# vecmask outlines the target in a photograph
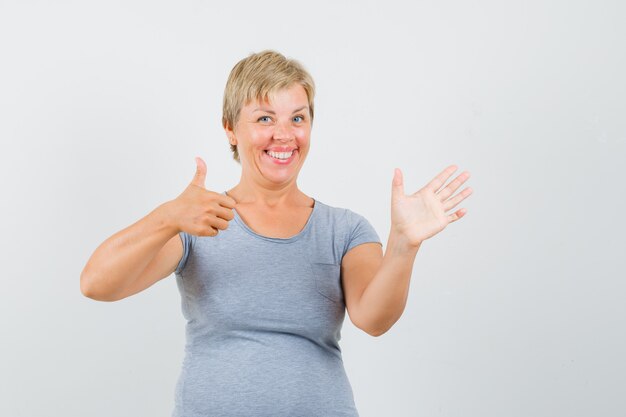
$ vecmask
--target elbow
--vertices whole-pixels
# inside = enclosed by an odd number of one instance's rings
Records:
[[[92,298],[93,299],[95,295],[94,292],[93,288],[84,272],[83,272],[80,277],[80,290],[82,295],[88,298]]]
[[[98,301],[117,301],[118,299],[110,296],[110,294],[105,294],[98,290],[96,285],[94,284],[95,280],[87,275],[83,272],[80,277],[80,290],[82,295],[88,298]]]
[[[81,276],[80,281],[80,288],[81,294],[85,297],[98,301],[104,301],[100,294],[96,291],[95,286],[91,283],[89,279],[84,276]]]
[[[395,319],[394,321],[389,321],[373,323],[368,324],[362,321],[358,327],[362,330],[369,335],[373,337],[378,337],[388,332],[395,323]]]
[[[374,337],[378,337],[387,332],[388,328],[385,329],[380,326],[376,326],[372,325],[370,321],[362,319],[364,318],[356,314],[350,316],[352,322],[356,327],[364,332],[369,335]]]
[[[395,324],[400,318],[401,314],[397,316],[375,324],[370,326],[360,327],[365,332],[374,337],[378,337],[388,332]]]
[[[370,330],[365,332],[369,334],[369,335],[373,337],[377,337],[381,336],[387,332],[387,330],[382,330],[376,329],[378,330]]]
[[[364,332],[373,337],[378,337],[384,334],[388,331],[388,329],[376,328],[369,326],[358,325],[356,326]]]

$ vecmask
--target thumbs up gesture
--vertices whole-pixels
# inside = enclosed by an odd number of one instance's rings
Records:
[[[234,218],[233,208],[237,205],[234,199],[223,194],[207,190],[205,186],[207,166],[201,158],[196,157],[196,171],[192,181],[187,187],[176,199],[172,200],[172,217],[179,230],[197,236],[216,236],[220,230],[225,230],[228,226],[228,222]]]
[[[466,188],[461,192],[452,197],[452,195],[470,176],[468,172],[463,172],[445,187],[441,188],[444,184],[457,169],[456,165],[451,165],[439,174],[423,188],[412,194],[406,195],[404,191],[403,175],[399,168],[395,170],[392,183],[391,206],[391,229],[403,236],[410,246],[418,246],[425,240],[442,231],[447,225],[460,219],[467,213],[466,209],[460,209],[451,214],[446,214],[472,193],[472,188]]]

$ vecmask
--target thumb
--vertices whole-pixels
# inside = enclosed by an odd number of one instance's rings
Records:
[[[199,157],[195,157],[196,165],[196,172],[193,179],[191,183],[198,186],[202,188],[206,188],[205,186],[206,174],[207,168],[205,162]]]
[[[404,191],[403,174],[399,168],[394,168],[394,175],[392,183],[392,200],[395,200],[399,198],[404,196]]]

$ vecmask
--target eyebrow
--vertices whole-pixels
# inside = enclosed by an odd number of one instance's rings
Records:
[[[253,112],[260,111],[266,112],[272,114],[276,114],[274,111],[263,108],[257,108],[253,110]],[[299,108],[294,110],[292,114],[303,110],[309,107],[307,106],[303,106]]]

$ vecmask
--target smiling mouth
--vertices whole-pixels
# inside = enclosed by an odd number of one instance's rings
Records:
[[[273,159],[285,161],[289,160],[295,153],[298,150],[295,147],[292,151],[288,152],[270,152],[269,150],[265,150],[264,152]]]

